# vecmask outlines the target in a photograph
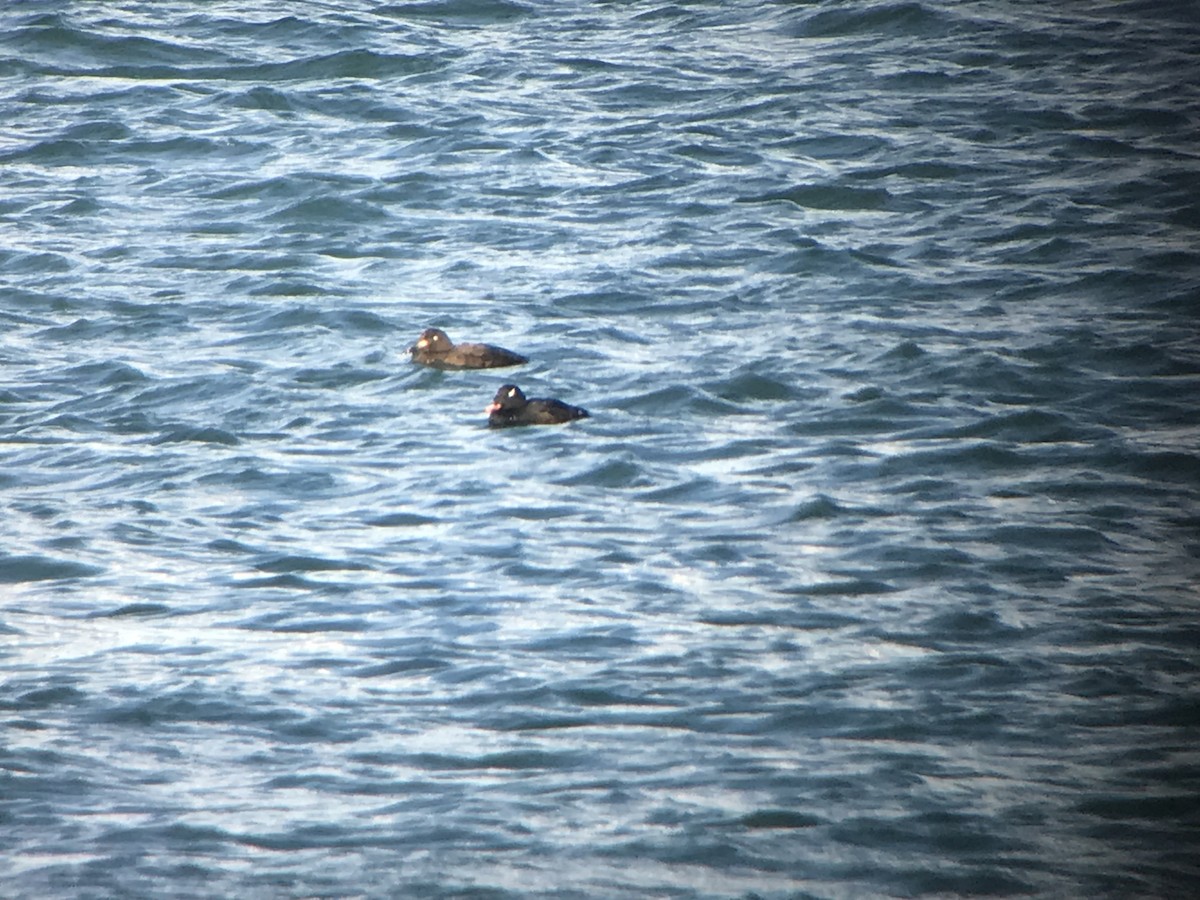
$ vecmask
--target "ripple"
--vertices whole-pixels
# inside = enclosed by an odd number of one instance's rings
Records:
[[[48,581],[64,581],[91,578],[104,573],[104,568],[72,561],[37,555],[14,556],[5,555],[0,557],[0,583],[13,583]]]
[[[236,446],[241,443],[237,435],[220,428],[209,426],[176,425],[169,427],[150,442],[156,444],[191,442]]]
[[[778,201],[786,201],[805,208],[823,210],[880,210],[888,208],[892,199],[891,194],[885,189],[860,188],[835,185],[798,185],[788,189],[739,199],[747,203],[764,203]]]

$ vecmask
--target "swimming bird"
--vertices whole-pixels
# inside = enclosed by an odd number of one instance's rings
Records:
[[[523,364],[528,362],[527,358],[506,349],[482,343],[468,343],[454,344],[443,330],[428,327],[409,350],[413,362],[439,369],[478,369],[503,367]]]
[[[493,401],[486,409],[489,427],[563,424],[572,420],[591,416],[586,410],[555,399],[528,399],[518,386],[506,383],[497,392]]]

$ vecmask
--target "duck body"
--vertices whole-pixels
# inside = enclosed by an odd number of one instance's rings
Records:
[[[518,426],[563,424],[576,419],[591,417],[587,410],[568,404],[556,399],[527,398],[517,385],[506,384],[499,389],[493,401],[485,410],[488,414],[488,425],[493,428]]]
[[[443,330],[428,327],[420,336],[417,342],[408,349],[413,362],[439,369],[479,369],[505,367],[528,363],[527,358],[506,349],[483,343],[468,343],[454,344]]]

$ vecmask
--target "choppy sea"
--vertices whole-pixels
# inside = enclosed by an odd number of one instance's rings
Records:
[[[430,0],[426,2],[33,2],[0,8],[0,896],[7,898],[528,898],[1189,897],[1200,882],[1200,23],[1189,4],[1123,2]],[[521,369],[447,373],[412,365],[405,348],[429,325],[529,355]],[[488,430],[483,409],[502,382],[589,408],[592,418],[561,427]]]

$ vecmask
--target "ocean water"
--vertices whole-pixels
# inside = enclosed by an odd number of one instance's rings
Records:
[[[119,2],[7,2],[0,11],[0,849],[0,895],[9,898],[520,898],[1185,897],[1200,883],[1200,24],[1188,6],[1145,2],[591,2],[534,0]],[[443,373],[411,365],[405,349],[427,325],[528,354],[521,369]],[[487,430],[483,409],[503,381],[589,408],[592,418],[558,428]]]

